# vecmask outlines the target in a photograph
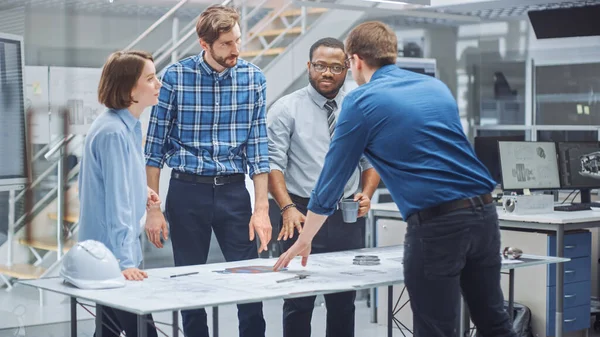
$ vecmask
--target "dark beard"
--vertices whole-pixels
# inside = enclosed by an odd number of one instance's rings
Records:
[[[338,93],[344,84],[344,82],[343,82],[335,88],[334,87],[331,91],[324,92],[319,89],[318,84],[309,74],[309,82],[311,85],[318,93],[327,98],[334,98]]]
[[[217,56],[211,48],[210,51],[211,57],[221,66],[225,68],[231,68],[236,65],[235,64],[232,66],[228,65],[226,61],[227,61],[227,58],[225,58]]]

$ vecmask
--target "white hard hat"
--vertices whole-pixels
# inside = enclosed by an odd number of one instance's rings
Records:
[[[125,286],[125,280],[122,274],[117,260],[110,250],[100,242],[92,240],[87,240],[78,243],[70,249],[63,259],[60,275],[65,281],[81,289],[101,289],[116,288]]]

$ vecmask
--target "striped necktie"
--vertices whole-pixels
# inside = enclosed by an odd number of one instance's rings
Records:
[[[330,100],[326,102],[324,106],[327,111],[327,117],[329,129],[330,137],[333,137],[334,130],[335,128],[336,118],[334,112],[337,107],[337,105],[335,101],[334,100]]]

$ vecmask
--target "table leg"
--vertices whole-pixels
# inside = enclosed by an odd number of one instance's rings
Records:
[[[376,296],[377,296],[376,292],[376,288],[369,289],[370,303],[370,310],[371,316],[370,323],[377,323],[377,317]],[[370,222],[370,235],[369,240],[370,248],[374,248],[376,245],[376,241],[375,239],[377,223],[377,217],[373,216],[373,218]]]
[[[514,269],[510,269],[509,272],[509,280],[508,301],[508,312],[511,326],[514,320]]]
[[[563,337],[563,310],[564,278],[564,263],[558,263],[556,267],[556,316],[555,337]],[[556,243],[556,257],[563,257],[564,253],[564,228],[559,224],[556,231],[557,238]]]
[[[178,337],[179,335],[179,323],[178,318],[179,312],[177,311],[173,311],[172,316],[172,325],[173,329],[172,336],[174,337]]]
[[[459,329],[459,336],[462,337],[469,337],[470,335],[470,325],[471,323],[470,318],[470,314],[468,306],[466,302],[462,296],[461,297],[461,303],[460,301],[461,307]]]
[[[218,307],[214,306],[212,310],[213,312],[213,337],[218,337],[219,333],[219,329],[218,327],[219,323],[218,318]]]
[[[387,321],[388,325],[388,337],[392,337],[393,335],[393,319],[394,315],[393,308],[393,285],[389,285],[391,286],[388,286],[388,317]]]
[[[104,309],[102,305],[98,304],[96,304],[96,317],[95,322],[96,320],[96,325],[95,329],[96,331],[94,336],[97,337],[105,337],[107,336],[103,336],[103,324],[102,326],[103,319]]]
[[[71,297],[70,300],[71,321],[70,329],[71,331],[71,337],[77,337],[77,301],[75,297]]]
[[[138,333],[138,337],[146,337],[147,335],[147,330],[148,322],[147,324],[145,315],[138,315],[137,317]]]

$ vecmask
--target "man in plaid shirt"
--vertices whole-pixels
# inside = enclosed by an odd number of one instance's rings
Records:
[[[227,262],[258,258],[255,234],[260,238],[260,251],[266,250],[271,237],[271,225],[268,213],[268,141],[266,124],[265,77],[258,67],[238,58],[241,39],[238,14],[233,8],[212,5],[201,14],[196,28],[203,51],[198,55],[187,58],[168,67],[163,76],[158,105],[152,109],[146,144],[146,158],[148,185],[158,193],[160,170],[165,163],[173,169],[165,207],[172,237],[175,266],[206,264],[212,228]],[[265,337],[265,323],[262,312],[262,303],[238,305],[239,337]],[[185,336],[208,337],[206,311],[201,309],[182,311]],[[160,233],[166,238],[167,230],[158,208],[148,212],[147,230],[150,241],[161,248]],[[252,214],[249,194],[245,187],[246,166],[255,186],[255,206]]]

